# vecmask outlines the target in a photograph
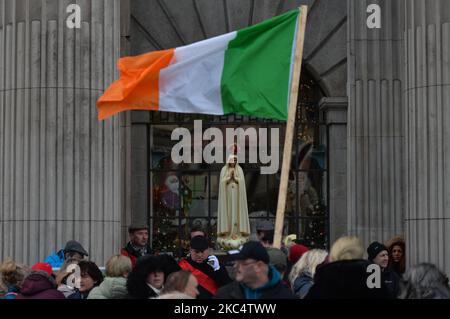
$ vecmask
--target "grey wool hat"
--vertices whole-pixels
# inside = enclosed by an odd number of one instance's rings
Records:
[[[85,256],[89,256],[85,249],[83,247],[80,243],[74,240],[71,240],[66,243],[64,250],[65,253],[70,252],[70,251],[80,253],[80,254]]]
[[[128,232],[131,233],[138,230],[149,230],[149,226],[145,224],[135,223],[136,224],[131,224],[128,229]]]

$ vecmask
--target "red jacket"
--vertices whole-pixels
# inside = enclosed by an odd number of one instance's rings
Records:
[[[121,255],[129,257],[131,261],[132,265],[132,267],[134,267],[136,263],[137,259],[137,257],[128,252],[125,248],[122,248],[121,251]]]
[[[134,267],[136,263],[138,258],[142,256],[139,252],[135,250],[131,244],[131,242],[128,242],[128,243],[125,247],[121,249],[121,255],[123,255],[129,257],[131,260],[133,268]],[[148,245],[147,250],[147,255],[153,254],[152,253],[152,251]]]

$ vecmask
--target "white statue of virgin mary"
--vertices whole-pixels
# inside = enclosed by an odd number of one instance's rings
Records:
[[[226,165],[221,169],[220,178],[218,202],[217,242],[222,248],[228,250],[233,249],[237,249],[243,244],[249,240],[250,232],[245,181],[243,171],[237,162],[237,155],[230,155]]]

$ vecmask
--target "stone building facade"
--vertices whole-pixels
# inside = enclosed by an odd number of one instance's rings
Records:
[[[323,138],[327,156],[326,174],[327,234],[330,242],[343,234],[355,234],[362,238],[365,245],[374,240],[384,241],[395,235],[404,234],[407,241],[408,263],[431,261],[450,274],[449,169],[450,132],[445,122],[450,116],[450,67],[449,63],[450,5],[446,0],[198,0],[187,1],[167,0],[74,0],[0,0],[0,259],[10,256],[20,261],[32,263],[62,246],[67,239],[78,239],[88,248],[93,260],[101,264],[126,241],[126,226],[135,221],[147,222],[152,205],[150,169],[152,135],[148,132],[153,120],[149,112],[127,112],[102,122],[97,122],[95,102],[105,88],[117,77],[116,62],[118,57],[180,46],[245,27],[304,4],[309,8],[302,73],[311,77],[320,89],[321,97],[317,104],[327,139]],[[66,27],[67,5],[77,3],[81,9],[81,29],[70,29]],[[378,4],[381,11],[381,29],[367,27],[369,4]]]

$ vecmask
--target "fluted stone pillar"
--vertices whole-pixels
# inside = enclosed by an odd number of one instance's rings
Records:
[[[348,224],[349,233],[360,236],[366,246],[373,240],[384,241],[392,236],[403,233],[404,205],[404,189],[402,180],[404,176],[403,153],[404,138],[403,131],[402,84],[404,59],[402,54],[404,1],[348,0],[349,27],[348,32],[348,94],[349,98],[348,119],[348,164],[347,168]],[[366,23],[368,15],[367,8],[371,4],[379,4],[381,9],[381,29],[369,29]]]
[[[329,184],[328,205],[330,226],[329,230],[330,242],[332,243],[340,237],[346,235],[348,231],[347,218],[347,124],[347,116],[348,100],[344,97],[339,97],[329,98],[330,97],[321,99],[319,106],[324,115],[324,121],[327,127],[325,141],[328,154],[327,168],[327,172]]]
[[[419,1],[406,1],[406,35],[405,44],[407,64],[405,97],[406,101],[405,119],[406,129],[406,141],[405,145],[406,157],[406,225],[408,256],[409,265],[426,261],[434,263],[450,275],[450,112],[450,2],[445,0]]]
[[[47,255],[63,246],[66,241],[72,239],[80,241],[90,254],[91,259],[102,265],[109,256],[119,251],[121,214],[120,136],[118,116],[100,123],[97,119],[96,101],[108,85],[117,77],[116,62],[120,52],[120,23],[119,12],[120,0],[77,1],[61,0],[0,0],[0,243],[0,261],[9,256],[20,262],[31,264],[43,259]],[[81,29],[69,29],[66,24],[67,17],[66,8],[70,3],[77,3],[81,9]]]

